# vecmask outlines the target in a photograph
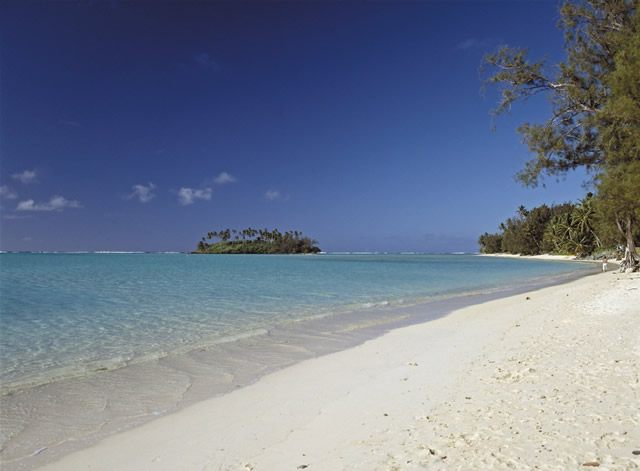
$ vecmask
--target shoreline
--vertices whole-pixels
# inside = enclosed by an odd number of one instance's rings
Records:
[[[522,346],[528,343],[537,349],[536,340],[543,341],[541,327],[550,323],[561,329],[563,322],[577,322],[583,334],[587,325],[575,303],[591,302],[591,306],[598,306],[599,296],[615,302],[615,295],[624,294],[638,301],[637,276],[607,274],[582,278],[562,284],[466,307],[429,322],[399,328],[353,348],[306,360],[264,376],[256,383],[220,397],[202,401],[133,429],[110,436],[94,446],[68,455],[39,469],[76,469],[90,463],[94,469],[225,469],[280,469],[316,465],[316,469],[392,469],[391,462],[402,463],[396,455],[406,453],[409,462],[424,464],[455,463],[456,456],[475,459],[483,450],[467,444],[470,436],[479,437],[477,430],[456,439],[451,437],[453,421],[463,428],[479,424],[478,417],[468,424],[455,409],[465,410],[479,405],[473,398],[493,379],[491,387],[508,386],[503,396],[513,402],[512,386],[532,388],[527,379],[537,378],[536,387],[545,388],[547,383],[538,384],[540,374],[515,371],[502,381],[490,375],[478,377],[479,366],[502,370],[517,365],[499,356],[515,346],[514,354],[531,359],[535,352]],[[630,415],[633,427],[624,435],[616,435],[625,446],[640,448],[638,426],[640,418]],[[611,324],[617,315],[629,317],[630,312],[617,312],[624,307],[611,304],[605,318],[595,312],[586,318]],[[494,410],[483,419],[497,430],[506,425],[504,414],[489,405],[480,410]],[[616,334],[638,340],[637,315],[635,325],[609,326]],[[632,466],[640,466],[640,458],[629,453],[619,458]],[[624,360],[637,367],[638,354]],[[637,389],[628,396],[627,401],[639,400]],[[625,396],[619,394],[614,408],[620,408]],[[567,319],[561,320],[552,314],[558,309]],[[549,438],[553,449],[563,448]],[[522,410],[523,404],[512,405],[515,411]],[[431,445],[428,449],[420,448],[422,441]],[[414,443],[415,450],[408,449],[406,443]],[[591,352],[607,356],[612,352]],[[454,391],[466,390],[464,397]],[[585,462],[593,457],[585,453]],[[529,420],[540,420],[533,414]]]
[[[488,257],[513,258],[520,259],[546,260],[557,261],[577,262],[586,263],[602,263],[598,260],[583,260],[579,259],[575,256],[569,255],[554,255],[550,254],[532,255],[511,254],[507,253],[499,253],[485,254],[481,253],[477,256]]]
[[[41,419],[27,421],[28,417],[3,418],[27,425],[33,431],[57,420],[69,427],[72,423],[64,417],[72,417],[84,425],[88,433],[77,432],[56,437],[15,455],[17,450],[10,447],[29,442],[29,438],[5,443],[3,467],[8,471],[29,470],[92,446],[109,437],[150,423],[168,414],[178,413],[193,405],[211,398],[230,394],[261,380],[268,375],[307,360],[350,349],[398,328],[429,322],[447,315],[455,310],[543,287],[567,283],[574,279],[593,274],[580,271],[530,279],[515,286],[501,286],[484,291],[459,293],[451,296],[395,306],[386,304],[335,316],[326,316],[274,327],[262,335],[243,337],[229,343],[218,344],[212,349],[194,349],[178,357],[172,356],[157,359],[150,363],[136,363],[124,368],[67,381],[46,384],[29,393],[27,398],[5,396],[5,401],[24,403],[43,404],[47,409]],[[129,391],[140,389],[140,381],[151,381],[157,385],[159,376],[163,378],[163,391],[178,389],[179,396],[171,396],[159,403],[156,398],[152,403],[139,394],[131,395]],[[124,410],[131,404],[147,403],[148,414],[139,417],[119,416],[107,418],[95,404],[103,396],[107,409]],[[183,386],[186,373],[188,380],[187,387]],[[152,393],[157,395],[157,389],[154,385]]]
[[[532,255],[511,254],[505,253],[498,253],[494,254],[477,254],[478,256],[489,257],[523,259],[541,260],[567,262],[589,264],[595,264],[602,267],[603,259],[581,259],[574,255],[554,255],[550,254]],[[620,269],[620,259],[613,258],[608,260],[608,272],[612,272]]]

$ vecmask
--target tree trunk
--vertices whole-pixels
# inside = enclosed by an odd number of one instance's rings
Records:
[[[632,226],[632,221],[630,216],[627,216],[625,220],[621,220],[620,218],[616,217],[616,224],[620,232],[625,238],[627,243],[628,255],[623,262],[628,262],[628,267],[636,267],[640,260],[638,255],[636,251],[636,247],[635,243],[633,239]]]
[[[598,248],[602,247],[602,244],[599,238],[596,233],[592,230],[590,230],[591,233],[594,237],[596,241],[596,244]]]

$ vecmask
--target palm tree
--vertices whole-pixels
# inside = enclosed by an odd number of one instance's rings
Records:
[[[601,242],[594,230],[593,225],[593,220],[595,216],[595,210],[594,210],[591,202],[591,198],[586,198],[581,200],[579,205],[575,207],[574,211],[571,214],[571,221],[578,231],[585,234],[588,234],[594,238],[598,247],[601,247]]]
[[[563,237],[561,229],[561,218],[557,216],[554,216],[549,223],[545,232],[544,237],[546,239],[552,244],[556,252],[559,252],[561,247],[560,247]]]
[[[517,213],[520,217],[524,219],[528,216],[529,212],[525,207],[524,205],[520,205],[517,211]]]
[[[572,223],[571,219],[569,215],[565,213],[561,215],[558,224],[558,229],[561,237],[561,241],[562,247],[573,251],[578,234],[576,227]]]

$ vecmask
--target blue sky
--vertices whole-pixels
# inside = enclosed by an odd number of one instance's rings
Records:
[[[547,178],[547,188],[524,189],[512,177],[530,157],[515,130],[525,120],[540,121],[550,113],[545,98],[515,108],[510,116],[491,118],[498,98],[494,90],[481,97],[478,68],[483,55],[503,44],[529,47],[534,58],[546,55],[552,63],[563,59],[556,1],[416,1],[346,2],[75,2],[4,2],[0,8],[0,187],[0,250],[192,250],[206,232],[227,228],[265,227],[301,231],[317,240],[326,251],[476,251],[478,234],[492,232],[523,203],[527,207],[582,198],[584,175],[574,174],[559,183]]]

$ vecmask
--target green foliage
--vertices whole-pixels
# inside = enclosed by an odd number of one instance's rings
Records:
[[[504,47],[484,58],[482,70],[489,73],[484,86],[496,85],[502,94],[495,114],[508,113],[514,102],[527,100],[539,94],[546,94],[551,103],[551,117],[543,123],[524,123],[518,129],[534,157],[517,176],[527,186],[537,186],[544,176],[561,175],[579,167],[595,172],[598,192],[595,201],[583,202],[575,212],[565,216],[552,217],[552,222],[545,230],[541,247],[583,254],[602,244],[602,238],[608,241],[622,238],[635,258],[640,218],[640,76],[640,0],[580,0],[564,2],[560,10],[559,28],[564,31],[566,60],[550,69],[544,60],[530,62],[526,49]],[[526,220],[508,221],[503,238],[503,249],[525,253],[534,250],[530,238],[537,242],[539,234],[531,232],[540,226],[540,220],[527,230]]]
[[[508,218],[500,227],[503,228],[502,239],[502,251],[509,253],[530,253],[523,228],[524,220],[520,215],[512,218]]]
[[[544,253],[563,254],[571,254],[581,256],[589,255],[600,245],[600,241],[594,230],[596,213],[593,207],[593,198],[590,194],[577,205],[566,203],[549,207],[546,204],[528,211],[521,206],[514,217],[509,218],[500,225],[500,234],[483,234],[478,241],[481,246],[481,253],[497,253],[501,252],[514,254],[535,255]]]
[[[564,30],[566,61],[549,68],[544,59],[534,62],[529,61],[527,49],[504,47],[484,58],[481,70],[491,74],[484,80],[485,86],[496,85],[501,93],[501,99],[495,114],[508,113],[515,101],[525,101],[538,94],[547,94],[551,100],[552,110],[551,118],[542,124],[524,123],[519,129],[524,142],[535,156],[518,175],[519,180],[530,186],[536,186],[543,175],[562,175],[575,168],[584,167],[590,170],[598,170],[607,157],[601,144],[598,130],[602,110],[611,94],[606,79],[616,68],[615,56],[622,46],[621,33],[627,30],[635,14],[633,2],[626,0],[588,0],[577,3],[565,2],[560,11],[561,18],[559,28]]]
[[[610,168],[600,176],[598,187],[599,196],[596,206],[600,215],[598,221],[600,229],[608,238],[625,243],[633,255],[636,251],[635,241],[640,240],[640,179],[640,159],[628,162],[624,162]]]
[[[204,236],[199,243],[194,253],[211,254],[302,254],[317,253],[321,250],[316,246],[318,242],[307,237],[303,237],[302,233],[297,231],[286,232],[283,234],[276,229],[271,232],[267,229],[259,230],[249,228],[241,231],[226,229],[218,232],[214,231],[207,234],[207,239],[218,238],[221,242],[210,244],[206,243]]]
[[[491,254],[492,253],[498,253],[502,251],[502,235],[498,234],[489,234],[486,232],[478,238],[478,242],[481,247],[481,253]]]
[[[603,173],[599,176],[597,209],[602,216],[599,220],[599,226],[608,239],[624,240],[636,262],[639,258],[636,253],[636,241],[640,240],[640,132],[640,16],[636,15],[630,26],[620,38],[622,45],[615,57],[616,70],[606,78],[611,91],[611,98],[604,109],[600,127],[604,147],[608,157]]]

